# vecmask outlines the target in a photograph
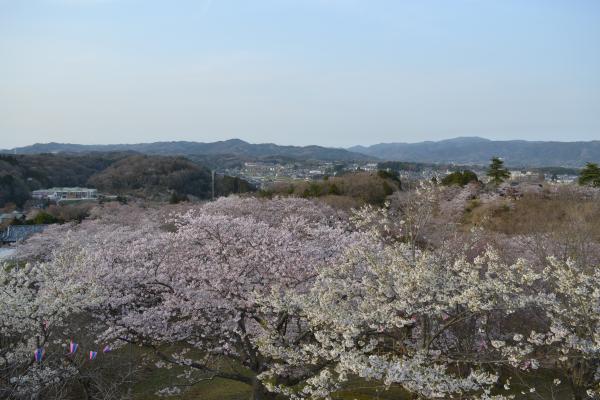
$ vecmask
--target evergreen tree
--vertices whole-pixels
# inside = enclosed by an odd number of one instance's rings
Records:
[[[497,157],[493,157],[487,172],[487,176],[491,178],[491,181],[498,185],[508,178],[510,177],[510,173],[504,167],[503,161]]]
[[[462,171],[457,171],[447,175],[442,179],[441,183],[446,186],[455,185],[465,186],[471,182],[477,182],[478,178],[476,174],[472,171],[468,170]]]
[[[600,187],[600,169],[598,165],[599,164],[588,162],[585,167],[581,170],[580,175],[578,181],[580,185],[591,185],[595,187]]]

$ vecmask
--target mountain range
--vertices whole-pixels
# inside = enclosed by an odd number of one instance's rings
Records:
[[[181,155],[185,156],[196,155],[232,155],[248,159],[258,159],[268,157],[281,157],[302,160],[347,161],[362,161],[371,159],[374,157],[338,148],[330,148],[313,145],[309,146],[282,146],[270,143],[252,144],[239,139],[227,140],[207,143],[184,141],[177,141],[131,144],[88,145],[56,143],[37,143],[33,145],[6,150],[0,152],[18,154],[61,153],[109,152],[116,151],[120,152],[129,151],[152,155]]]
[[[470,165],[486,165],[493,156],[501,157],[509,167],[539,167],[548,166],[581,167],[587,162],[600,162],[600,140],[571,142],[510,140],[498,141],[475,137],[460,137],[441,141],[427,141],[416,143],[383,143],[370,146],[355,146],[347,149],[316,146],[283,146],[270,143],[254,144],[237,139],[206,143],[186,141],[177,141],[131,144],[93,145],[54,143],[40,143],[8,150],[0,150],[4,153],[23,154],[58,153],[121,152],[130,151],[153,155],[181,155],[185,156],[222,157],[226,156],[246,160],[255,160],[275,158],[294,160],[349,161],[385,160],[430,163],[450,163]]]
[[[600,140],[572,142],[540,141],[511,140],[503,141],[490,140],[478,137],[461,137],[436,142],[428,141],[413,143],[383,143],[370,146],[353,146],[349,150],[385,160],[436,163],[474,164],[483,165],[488,164],[491,157],[501,157],[508,166],[519,167],[539,167],[548,166],[581,167],[587,162],[600,162]]]

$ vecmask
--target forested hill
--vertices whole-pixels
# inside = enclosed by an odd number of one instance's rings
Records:
[[[355,146],[348,149],[332,148],[317,146],[282,146],[270,143],[254,144],[237,139],[207,143],[184,141],[177,141],[131,144],[97,145],[89,145],[54,143],[37,144],[8,150],[0,150],[0,152],[14,154],[66,153],[117,152],[134,152],[152,155],[181,155],[189,158],[210,162],[214,157],[248,161],[270,158],[298,160],[347,161],[382,160],[433,163],[477,164],[486,165],[491,157],[496,156],[502,157],[508,166],[517,167],[561,166],[568,167],[581,167],[587,162],[600,162],[600,140],[584,142],[556,142],[515,140],[497,141],[474,137],[463,137],[435,142],[431,141],[415,143],[383,143],[370,146]]]
[[[587,162],[600,162],[600,140],[584,142],[557,142],[513,140],[507,141],[497,141],[474,137],[458,138],[434,142],[430,141],[415,143],[382,143],[366,147],[362,146],[349,147],[350,151],[358,152],[385,160],[395,160],[417,162],[442,163],[477,164],[486,165],[492,156],[502,157],[508,166],[527,166],[531,167],[548,166],[581,167]]]
[[[89,145],[54,143],[36,144],[24,147],[0,151],[5,153],[22,154],[57,153],[70,153],[126,151],[133,151],[144,154],[163,155],[230,155],[259,158],[266,157],[287,157],[302,160],[345,161],[374,159],[374,157],[352,152],[342,149],[317,146],[281,146],[271,143],[253,144],[237,139],[207,143],[183,141],[157,142],[151,143],[102,145]]]
[[[165,200],[174,194],[179,198],[190,195],[205,199],[212,195],[210,170],[203,166],[181,157],[169,156],[152,156],[120,152],[120,153],[68,154],[0,155],[0,208],[10,202],[21,206],[29,199],[33,190],[57,186],[86,186],[96,188],[105,193]],[[216,176],[216,195],[222,195],[250,190],[250,184],[238,178],[223,176]]]

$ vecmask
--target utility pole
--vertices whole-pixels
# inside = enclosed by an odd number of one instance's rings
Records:
[[[215,196],[215,170],[213,170],[211,171],[212,177],[212,199],[214,202]]]

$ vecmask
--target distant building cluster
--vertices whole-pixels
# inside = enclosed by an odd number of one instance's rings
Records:
[[[485,166],[472,165],[468,166],[458,165],[449,166],[445,165],[410,163],[397,162],[398,166],[390,168],[388,164],[396,162],[388,162],[378,163],[370,161],[349,162],[341,161],[335,162],[308,160],[309,161],[279,162],[245,162],[239,167],[227,168],[221,172],[227,175],[239,177],[249,182],[259,188],[269,188],[272,184],[300,181],[320,180],[327,176],[336,176],[341,174],[364,171],[369,172],[375,172],[379,169],[396,172],[401,180],[406,181],[441,179],[445,176],[458,170],[468,169],[476,174],[481,182],[486,183],[490,180]],[[512,169],[508,180],[512,182],[520,182],[537,183],[545,181],[554,184],[568,184],[577,180],[578,175],[547,173],[538,169]]]
[[[262,162],[246,162],[239,168],[229,168],[223,171],[223,173],[231,176],[235,176],[244,179],[260,188],[268,187],[270,184],[301,180],[305,181],[322,179],[326,176],[335,176],[341,173],[347,172],[366,171],[372,172],[378,170],[378,164],[373,162],[364,162],[360,163],[350,162],[336,162],[318,161],[314,160],[312,161],[282,163]]]
[[[32,191],[32,198],[39,200],[45,200],[57,202],[68,200],[72,200],[76,201],[81,200],[96,200],[98,197],[98,193],[96,189],[75,187],[56,187],[52,188]]]
[[[295,163],[281,163],[255,162],[245,162],[241,168],[236,168],[226,169],[224,173],[231,176],[236,176],[246,180],[258,187],[262,188],[271,184],[281,182],[287,182],[291,180],[307,180],[323,178],[327,171],[332,169],[333,164],[325,162]]]

